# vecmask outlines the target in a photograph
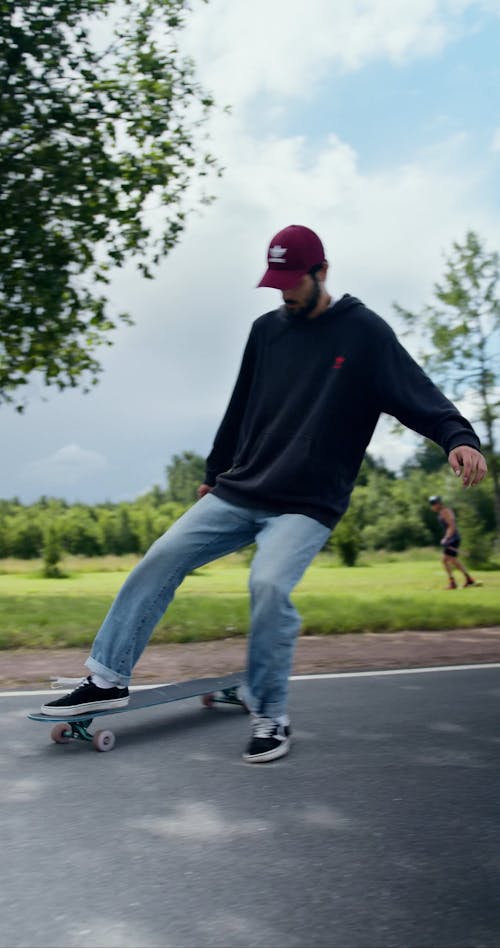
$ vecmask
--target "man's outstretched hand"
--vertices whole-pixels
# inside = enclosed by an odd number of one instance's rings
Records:
[[[455,474],[462,477],[463,487],[469,487],[478,484],[485,476],[487,472],[487,465],[485,459],[481,453],[475,449],[466,445],[455,447],[448,456],[448,461]]]

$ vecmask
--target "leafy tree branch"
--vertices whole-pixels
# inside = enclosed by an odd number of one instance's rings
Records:
[[[202,135],[214,102],[197,83],[193,63],[182,54],[180,42],[188,4],[180,0],[0,0],[0,211],[2,226],[0,249],[0,401],[15,401],[33,372],[41,373],[45,384],[63,388],[96,383],[100,367],[95,353],[121,322],[130,319],[126,314],[111,315],[106,290],[111,271],[133,259],[140,273],[147,278],[181,238],[190,205],[211,200],[203,190],[195,198],[193,185],[221,172]]]

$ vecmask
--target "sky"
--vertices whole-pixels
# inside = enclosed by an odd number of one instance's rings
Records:
[[[143,280],[131,265],[116,274],[109,292],[114,311],[128,310],[135,322],[116,331],[113,347],[101,351],[103,371],[99,385],[87,396],[79,391],[57,392],[34,383],[29,388],[29,404],[23,416],[10,407],[0,408],[0,497],[31,503],[43,494],[88,503],[134,499],[156,484],[165,487],[165,468],[175,454],[188,450],[207,455],[233,387],[252,320],[281,302],[278,291],[255,288],[266,267],[266,253],[271,236],[289,224],[304,224],[321,235],[330,265],[328,289],[335,298],[347,292],[359,297],[401,333],[393,302],[416,311],[429,301],[454,241],[463,241],[468,230],[476,230],[489,250],[500,250],[500,0],[326,0],[212,0],[207,4],[193,0],[182,45],[195,60],[198,78],[221,106],[210,122],[211,148],[226,171],[211,187],[217,201],[192,213],[181,242],[156,271],[154,281]],[[394,436],[388,420],[382,418],[368,451],[397,471],[419,442],[414,435]],[[417,357],[418,338],[404,343]]]

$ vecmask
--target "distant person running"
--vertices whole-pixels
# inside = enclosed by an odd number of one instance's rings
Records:
[[[429,503],[432,509],[438,516],[439,521],[446,530],[440,542],[443,547],[443,553],[442,560],[444,567],[449,579],[449,583],[446,589],[456,589],[457,585],[453,576],[453,569],[456,567],[461,571],[465,578],[464,587],[477,585],[464,566],[458,558],[458,551],[461,541],[461,537],[457,529],[455,516],[452,510],[444,505],[440,496],[434,495],[429,498]]]

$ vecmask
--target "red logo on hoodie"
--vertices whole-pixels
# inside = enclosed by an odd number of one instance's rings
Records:
[[[341,356],[337,356],[332,366],[335,369],[341,369],[345,361],[345,357]]]

